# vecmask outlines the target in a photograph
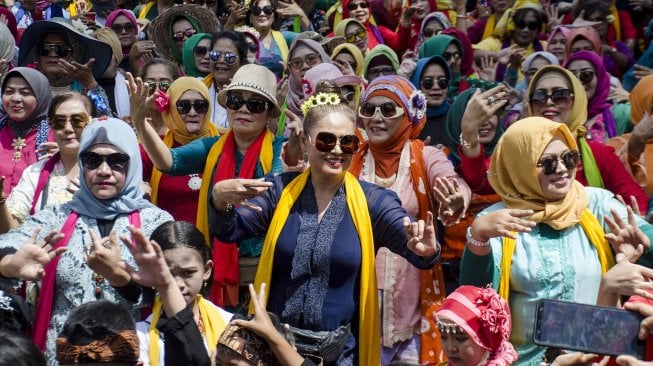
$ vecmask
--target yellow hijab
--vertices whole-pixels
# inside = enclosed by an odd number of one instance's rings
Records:
[[[357,66],[354,71],[357,76],[363,77],[364,67],[364,57],[362,53],[358,47],[353,44],[348,43],[344,43],[334,48],[331,55],[331,59],[335,59],[336,56],[344,52],[351,54],[356,62]]]
[[[492,36],[498,39],[503,40],[505,36],[511,35],[515,28],[513,17],[517,10],[529,8],[533,9],[540,13],[542,12],[542,6],[540,2],[536,0],[517,0],[511,9],[506,10],[496,24],[492,31]],[[488,31],[487,24],[484,34]],[[490,24],[490,19],[488,19],[488,24]],[[494,20],[496,20],[495,16]]]
[[[488,178],[491,185],[501,198],[506,207],[513,209],[529,209],[535,212],[531,219],[536,222],[544,222],[559,231],[574,225],[580,221],[581,214],[588,205],[589,199],[584,187],[574,179],[569,191],[565,198],[557,201],[546,201],[540,185],[536,165],[546,147],[554,137],[562,137],[565,142],[570,149],[578,149],[576,141],[566,125],[560,124],[541,117],[531,117],[520,120],[509,127],[499,141],[492,155]]]

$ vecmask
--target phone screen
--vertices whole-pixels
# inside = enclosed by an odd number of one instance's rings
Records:
[[[634,356],[640,359],[644,357],[645,342],[638,339],[638,333],[642,317],[637,313],[615,308],[581,304],[551,300],[540,300],[537,305],[534,336],[534,340],[536,344],[605,355],[620,355],[625,354]]]

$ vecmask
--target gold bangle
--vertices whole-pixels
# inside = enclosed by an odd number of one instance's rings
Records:
[[[463,138],[463,134],[461,132],[459,139],[460,139],[460,143],[464,148],[471,149],[478,147],[479,143],[479,136],[477,135],[476,139],[473,141],[467,141]]]

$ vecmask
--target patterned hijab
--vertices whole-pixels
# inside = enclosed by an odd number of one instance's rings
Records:
[[[114,118],[95,119],[84,128],[80,141],[78,157],[78,163],[80,167],[80,188],[66,205],[74,211],[81,215],[97,219],[114,220],[117,216],[128,214],[134,211],[153,206],[150,202],[143,198],[143,192],[140,187],[143,177],[141,156],[136,136],[132,128],[124,121]],[[122,190],[113,198],[106,200],[100,200],[93,195],[84,178],[84,169],[79,156],[97,144],[107,144],[112,145],[118,150],[129,156],[129,165]]]
[[[161,113],[164,122],[168,130],[172,132],[175,141],[183,145],[187,144],[195,139],[217,135],[217,131],[209,119],[212,114],[211,104],[209,104],[209,109],[204,115],[200,129],[197,133],[190,134],[187,130],[183,119],[177,110],[176,103],[186,91],[195,91],[201,95],[206,101],[210,101],[208,88],[201,80],[193,77],[181,77],[173,82],[167,92],[169,99],[169,105],[167,109]]]
[[[538,223],[543,222],[557,230],[561,230],[572,226],[579,222],[582,213],[589,203],[588,196],[582,184],[575,180],[575,170],[570,177],[572,181],[571,186],[565,197],[557,201],[548,201],[545,197],[539,181],[537,163],[551,140],[556,137],[561,138],[570,149],[578,150],[575,138],[565,124],[560,124],[541,117],[529,117],[516,122],[507,129],[499,141],[493,153],[488,174],[488,179],[492,187],[501,198],[507,208],[516,209],[533,210],[534,214],[530,219]]]

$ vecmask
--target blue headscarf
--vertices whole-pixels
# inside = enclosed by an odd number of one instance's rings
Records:
[[[78,155],[78,162],[80,169],[80,188],[67,205],[74,211],[81,215],[98,219],[112,220],[121,215],[152,206],[150,202],[143,198],[143,192],[140,187],[143,174],[142,162],[136,136],[132,128],[124,121],[114,118],[95,119],[84,129],[81,137]],[[99,200],[91,192],[84,179],[84,169],[79,156],[97,144],[109,144],[129,156],[129,165],[123,188],[114,198],[106,200]]]
[[[447,78],[451,83],[452,77],[447,61],[440,56],[431,56],[433,57],[423,58],[418,61],[415,69],[410,80],[413,85],[419,90],[421,89],[420,84],[422,74],[427,65],[435,63],[439,65],[443,68]],[[439,107],[427,107],[427,119],[444,115],[448,112],[449,105],[447,97],[448,93],[448,89],[444,93],[445,96],[444,101]]]

